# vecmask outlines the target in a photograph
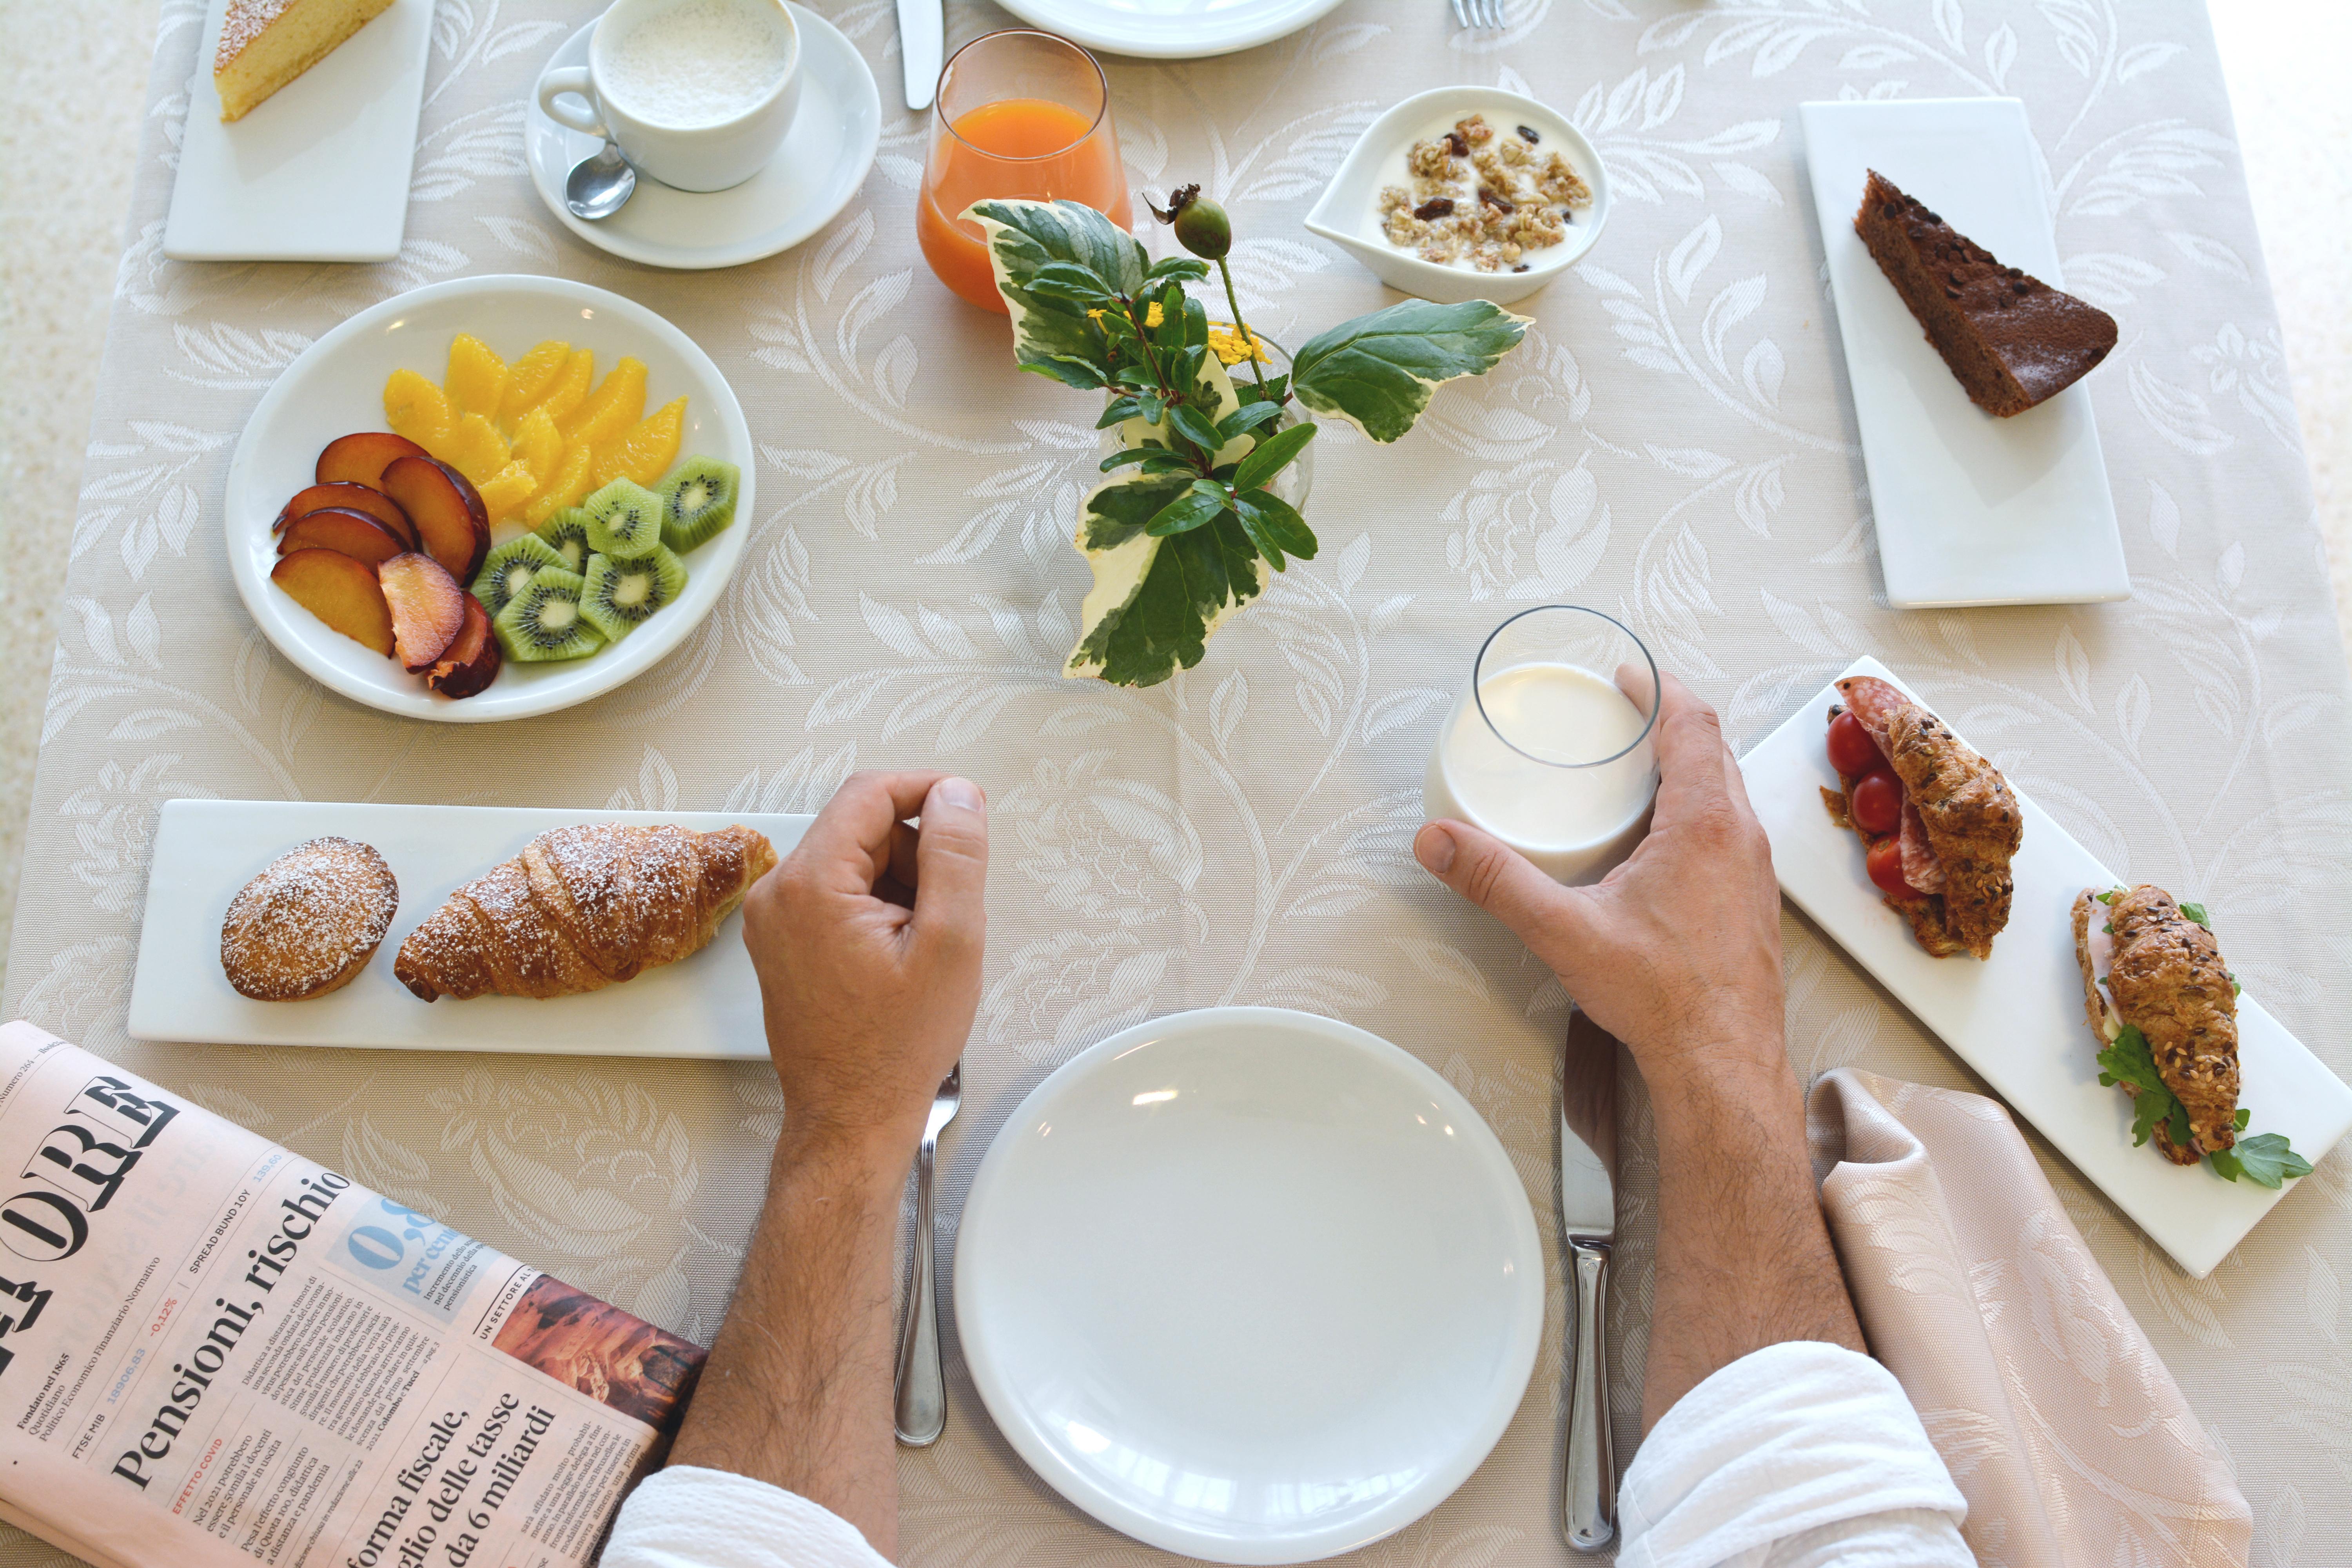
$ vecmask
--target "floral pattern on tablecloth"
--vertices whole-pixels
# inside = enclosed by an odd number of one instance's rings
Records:
[[[383,267],[182,266],[159,254],[202,5],[170,0],[77,527],[9,976],[9,1007],[677,1331],[707,1342],[724,1309],[783,1108],[771,1075],[741,1065],[145,1047],[121,1032],[140,923],[218,911],[142,910],[147,848],[162,800],[216,796],[787,811],[814,808],[856,766],[939,763],[980,778],[996,806],[988,983],[945,1161],[944,1236],[990,1135],[1043,1074],[1093,1040],[1151,1015],[1227,1002],[1300,1006],[1375,1028],[1446,1073],[1503,1137],[1539,1218],[1551,1215],[1551,1076],[1568,997],[1518,944],[1424,878],[1410,859],[1423,761],[1482,635],[1519,605],[1567,599],[1618,613],[1752,741],[1859,652],[1886,658],[2110,866],[2208,902],[2245,981],[2340,1073],[2352,1068],[2324,997],[2347,984],[2347,684],[2274,323],[2204,14],[2187,0],[1509,0],[1503,31],[1459,34],[1439,0],[1354,0],[1293,37],[1223,60],[1109,64],[1119,135],[1139,193],[1196,180],[1233,212],[1242,300],[1259,329],[1290,344],[1391,296],[1297,223],[1361,127],[1400,96],[1457,80],[1523,89],[1568,110],[1610,161],[1618,207],[1593,257],[1533,300],[1528,342],[1490,377],[1445,389],[1412,437],[1382,449],[1327,424],[1310,515],[1323,546],[1216,638],[1198,668],[1145,693],[1058,679],[1088,577],[1067,539],[1097,443],[1085,399],[1011,369],[1003,330],[934,284],[910,232],[923,122],[898,109],[891,0],[824,5],[886,86],[882,153],[860,196],[798,251],[718,274],[623,265],[573,240],[539,205],[521,158],[522,98],[545,58],[594,8],[541,0],[440,0],[404,252]],[[263,387],[328,327],[407,287],[499,270],[556,273],[619,290],[667,315],[711,353],[741,396],[760,453],[762,510],[722,608],[661,670],[571,714],[482,729],[400,721],[331,698],[278,658],[238,605],[219,542],[226,457]],[[2091,381],[2136,591],[2119,606],[1904,614],[1886,609],[1792,106],[1805,98],[2019,95],[2042,158],[2068,284],[2122,320],[2122,343]],[[2189,1280],[2055,1159],[2044,1161],[2071,1214],[2235,1466],[2256,1513],[2258,1563],[2352,1559],[2352,1180],[2342,1154],[2325,1163],[2209,1280]],[[903,1560],[929,1568],[1142,1562],[1152,1554],[1066,1507],[1010,1454],[955,1360],[948,1439],[904,1459]],[[1521,1412],[1486,1465],[1430,1517],[1358,1556],[1383,1568],[1559,1561],[1559,1279],[1543,1352]],[[1967,1087],[1969,1074],[1801,919],[1786,918],[1790,1055],[1801,1076],[1844,1065]],[[1638,1083],[1630,1083],[1614,1337],[1620,1463],[1631,1456],[1650,1299],[1654,1158]],[[992,8],[956,5],[951,44],[1004,23]],[[0,1565],[57,1559],[10,1531]]]

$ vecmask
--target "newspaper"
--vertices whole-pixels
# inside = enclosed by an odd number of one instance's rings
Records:
[[[593,1562],[622,1495],[658,1458],[684,1408],[704,1352],[22,1022],[0,1031],[0,1516],[103,1568],[572,1568]]]

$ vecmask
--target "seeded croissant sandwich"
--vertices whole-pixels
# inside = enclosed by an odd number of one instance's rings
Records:
[[[2201,906],[2179,903],[2159,887],[2145,884],[2103,891],[2085,888],[2074,902],[2073,929],[2087,1019],[2099,1039],[2100,1082],[2133,1096],[2135,1145],[2153,1140],[2165,1159],[2183,1166],[2208,1160],[2217,1173],[2235,1182],[2241,1175],[2273,1188],[2312,1169],[2278,1133],[2242,1137],[2251,1113],[2238,1106],[2241,1086],[2235,979],[2225,965]]]
[[[1998,769],[1958,739],[1937,717],[1884,679],[1860,676],[1837,682],[1844,703],[1832,709],[1827,744],[1842,789],[1822,791],[1832,817],[1864,838],[1867,873],[1889,907],[1905,916],[1924,949],[1938,958],[1964,952],[1989,958],[1993,939],[2008,922],[2013,889],[2009,867],[2021,842],[2022,818],[2016,798]]]

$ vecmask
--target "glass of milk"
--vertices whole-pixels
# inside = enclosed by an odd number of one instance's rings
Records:
[[[1596,882],[1624,859],[1645,834],[1658,779],[1652,733],[1657,704],[1658,672],[1647,648],[1612,616],[1578,606],[1549,605],[1526,610],[1499,625],[1480,649],[1467,687],[1449,715],[1427,765],[1423,792],[1426,816],[1470,822],[1509,845],[1559,881],[1575,886]]]

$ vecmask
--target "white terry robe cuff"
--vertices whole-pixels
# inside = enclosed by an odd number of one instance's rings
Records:
[[[891,1568],[855,1526],[807,1498],[750,1478],[699,1467],[678,1466],[656,1472],[639,1485],[619,1510],[600,1568]]]
[[[1800,1549],[1819,1544],[1824,1528],[1855,1523],[1865,1536],[1894,1521],[1871,1517],[1906,1512],[1918,1534],[1915,1564],[1973,1563],[1957,1528],[1968,1508],[1895,1376],[1870,1357],[1825,1342],[1797,1342],[1767,1346],[1716,1372],[1675,1404],[1643,1441],[1625,1477],[1619,1497],[1620,1568],[1710,1568],[1731,1561],[1763,1562],[1776,1542]]]

